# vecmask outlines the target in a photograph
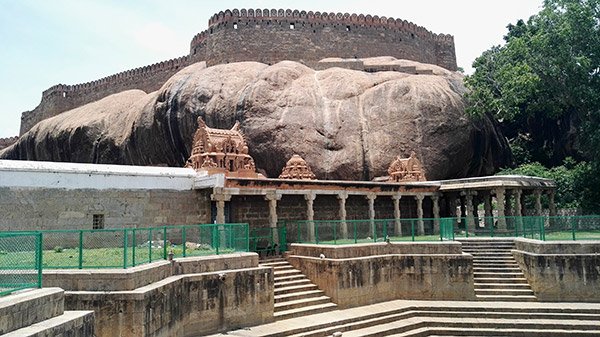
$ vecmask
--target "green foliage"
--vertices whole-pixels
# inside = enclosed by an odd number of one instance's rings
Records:
[[[515,24],[509,24],[504,45],[493,47],[483,53],[474,63],[475,73],[464,80],[470,92],[466,95],[469,102],[467,110],[474,118],[490,112],[500,123],[502,130],[509,140],[517,168],[503,173],[516,173],[546,177],[556,180],[558,185],[557,198],[559,207],[581,207],[589,211],[600,211],[600,115],[600,0],[545,0],[541,11],[526,21],[520,20]]]
[[[513,146],[518,164],[536,161],[549,166],[560,165],[566,157],[595,159],[599,157],[588,155],[589,145],[580,139],[582,129],[587,137],[600,126],[600,78],[600,0],[546,0],[542,11],[525,22],[521,20],[507,26],[506,45],[493,47],[481,55],[474,63],[475,73],[465,79],[470,91],[467,96],[469,103],[468,112],[475,117],[489,112],[500,122],[504,132]],[[596,152],[600,143],[600,136],[595,135],[592,147]],[[579,144],[584,145],[583,152]]]
[[[60,246],[55,246],[53,249],[54,252],[57,253],[62,253],[64,250],[64,248]]]
[[[586,180],[590,173],[591,168],[590,165],[584,162],[577,163],[571,158],[567,158],[562,165],[548,168],[537,162],[524,164],[513,169],[505,169],[498,174],[509,175],[519,175],[534,176],[551,179],[556,182],[556,196],[555,200],[557,208],[580,208],[585,190]]]

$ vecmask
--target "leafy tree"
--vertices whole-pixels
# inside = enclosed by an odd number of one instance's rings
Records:
[[[565,193],[565,206],[574,194],[578,204],[589,209],[600,209],[600,198],[588,199],[600,196],[600,167],[600,0],[545,0],[541,11],[527,20],[508,25],[504,45],[493,47],[483,53],[474,63],[475,73],[465,79],[470,90],[467,96],[469,103],[468,112],[475,117],[490,112],[501,124],[502,130],[509,140],[516,164],[527,170],[548,167],[547,172],[560,181],[563,175],[570,177],[564,182],[578,187],[577,193],[564,189],[558,193]],[[587,161],[579,167],[576,162]]]

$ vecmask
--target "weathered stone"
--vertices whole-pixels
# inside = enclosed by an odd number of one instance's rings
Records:
[[[297,153],[309,162],[318,179],[368,180],[385,174],[389,164],[397,154],[407,155],[412,151],[416,152],[429,179],[443,179],[488,174],[507,162],[509,154],[507,143],[490,118],[485,117],[476,122],[469,120],[464,111],[462,76],[439,67],[385,57],[365,60],[371,65],[380,63],[417,66],[431,71],[432,75],[414,75],[393,71],[371,73],[339,68],[316,71],[296,62],[284,61],[271,66],[254,62],[227,64],[206,68],[204,63],[194,64],[177,73],[158,91],[146,95],[138,90],[122,92],[43,121],[22,136],[16,144],[0,153],[1,158],[16,159],[153,165],[183,166],[191,151],[191,145],[197,117],[202,117],[211,128],[230,128],[238,120],[258,169],[270,177],[277,177],[287,158]]]

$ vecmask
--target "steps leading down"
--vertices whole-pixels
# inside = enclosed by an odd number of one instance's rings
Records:
[[[493,239],[466,239],[460,240],[463,252],[473,255],[474,286],[477,299],[483,301],[536,301],[536,298],[522,271],[519,267],[511,252],[514,247],[514,243],[512,239]]]
[[[269,266],[274,268],[274,315],[276,320],[279,320],[308,315],[324,312],[336,309],[337,305],[331,302],[330,298],[324,295],[324,293],[304,275],[285,260],[284,258],[271,260],[261,263],[261,266]]]

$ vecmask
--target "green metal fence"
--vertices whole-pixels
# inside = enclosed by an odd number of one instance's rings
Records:
[[[41,271],[42,255],[41,247],[42,237],[41,233],[0,233],[0,296],[6,295],[25,288],[37,288],[41,287],[42,277]]]
[[[267,227],[251,228],[249,236],[249,251],[256,252],[258,253],[260,257],[274,256],[287,251],[287,230],[285,226],[281,226],[276,228]]]
[[[235,252],[247,252],[249,248],[248,234],[248,224],[204,224],[206,225],[166,226],[154,228],[135,228],[91,230],[53,230],[36,232],[41,235],[42,268],[50,269],[126,268],[168,258],[169,254],[178,257],[221,254]],[[13,259],[20,259],[17,255]]]
[[[287,228],[287,238],[288,242],[325,244],[342,244],[390,241],[440,241],[440,236],[435,229],[439,222],[439,219],[401,219],[349,220],[290,220],[280,223]]]
[[[600,216],[554,216],[550,217],[542,216],[507,217],[455,218],[441,218],[441,236],[445,239],[463,238],[474,237],[522,237],[547,241],[556,240],[600,240]]]

